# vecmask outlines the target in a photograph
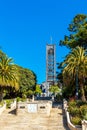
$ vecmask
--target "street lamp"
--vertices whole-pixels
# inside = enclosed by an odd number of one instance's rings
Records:
[[[76,67],[76,99],[78,99],[78,67]]]

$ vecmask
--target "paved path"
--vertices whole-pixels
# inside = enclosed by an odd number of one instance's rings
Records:
[[[0,130],[69,130],[66,124],[66,119],[64,115],[63,117],[62,110],[63,109],[53,108],[52,108],[50,116],[48,117],[44,115],[38,114],[40,115],[34,114],[30,114],[26,113],[25,115],[22,114],[17,116],[16,117],[15,112],[16,111],[12,110],[9,109],[3,112],[1,116],[0,114]]]

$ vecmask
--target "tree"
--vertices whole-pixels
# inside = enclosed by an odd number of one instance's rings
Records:
[[[36,86],[35,94],[38,95],[36,94],[41,94],[42,92],[42,91],[39,85],[36,85]]]
[[[24,95],[27,94],[28,90],[30,92],[29,93],[32,91],[34,91],[35,91],[36,87],[36,82],[37,82],[35,73],[32,71],[28,69],[21,67],[17,65],[15,66],[18,68],[19,72],[19,85],[20,87],[18,93],[19,96],[23,96],[24,93]],[[32,90],[30,91],[29,90]]]
[[[81,97],[82,101],[85,101],[86,100],[85,96],[84,87],[84,80],[86,76],[87,78],[87,51],[81,47],[77,46],[79,47],[77,47],[70,52],[71,53],[67,55],[64,62],[63,61],[62,65],[64,68],[62,74],[63,72],[63,77],[67,72],[68,74],[68,76],[73,78],[73,80],[76,80],[76,76],[78,79],[79,85],[81,92]],[[77,76],[78,74],[78,78]]]
[[[56,95],[59,91],[60,93],[60,90],[58,86],[56,85],[52,85],[54,86],[50,86],[49,91],[53,93],[53,95]]]
[[[26,93],[26,94],[28,98],[34,95],[34,91],[30,90],[29,89]]]
[[[76,15],[73,19],[73,22],[72,20],[71,24],[69,24],[68,30],[70,33],[70,35],[68,36],[65,35],[64,40],[60,40],[60,45],[63,45],[69,48],[76,48],[74,47],[79,46],[86,47],[87,49],[87,15],[81,14]]]
[[[7,87],[13,87],[17,90],[19,88],[18,79],[18,71],[16,67],[13,63],[13,59],[11,58],[9,58],[5,55],[1,55],[0,58],[0,102],[2,100],[3,96],[3,90]]]

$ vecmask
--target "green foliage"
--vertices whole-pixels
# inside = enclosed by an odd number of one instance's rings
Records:
[[[77,102],[75,101],[69,101],[68,104],[68,109],[69,113],[73,116],[77,115],[78,117],[80,115],[80,111],[78,105],[77,107]]]
[[[20,88],[18,93],[21,95],[21,98],[23,94],[27,95],[29,90],[34,91],[35,91],[36,86],[35,88],[36,84],[37,80],[36,82],[36,76],[34,72],[28,69],[26,69],[16,65],[19,71],[19,80],[20,78],[19,83]]]
[[[75,87],[74,83],[70,85],[70,83],[69,85],[67,81],[67,86],[63,86],[62,89],[62,94],[64,98],[69,99],[69,98],[74,96],[75,94]]]
[[[77,47],[70,52],[71,53],[67,55],[64,61],[65,62],[62,62],[63,71],[62,72],[64,81],[66,81],[67,77],[71,78],[72,76],[72,80],[75,80],[78,73],[78,77],[77,77],[79,82],[78,82],[80,89],[81,94],[81,98],[84,102],[86,99],[85,99],[84,84],[84,80],[83,78],[87,77],[87,52],[84,48],[77,46],[79,47]]]
[[[7,55],[3,54],[5,55],[1,54],[3,55],[0,57],[0,86],[5,87],[10,86],[16,88],[14,89],[18,89],[19,85],[18,87],[18,71],[16,67],[13,63],[13,59],[12,58],[8,58]]]
[[[18,80],[19,82],[18,75],[18,71],[16,67],[13,62],[13,59],[8,57],[7,55],[0,50],[0,94],[1,92],[0,97],[0,102],[3,98],[3,94],[4,90],[10,87],[15,88],[15,90],[18,90],[19,86]]]
[[[81,14],[77,14],[73,19],[71,23],[69,25],[68,30],[70,33],[67,37],[65,34],[64,40],[62,40],[60,41],[60,45],[63,45],[71,49],[71,53],[68,55],[66,57],[63,63],[60,63],[59,69],[60,68],[63,75],[62,75],[60,80],[60,76],[59,79],[62,83],[63,82],[64,85],[68,87],[69,85],[71,88],[72,84],[74,88],[75,86],[75,80],[77,68],[78,68],[78,72],[79,80],[78,78],[79,84],[78,82],[80,89],[79,88],[79,93],[80,95],[82,100],[84,101],[86,100],[85,95],[87,94],[87,90],[83,81],[84,81],[84,80],[87,76],[87,54],[86,50],[82,49],[85,48],[87,48],[87,15]],[[80,46],[82,48],[80,48],[76,46]],[[74,95],[72,93],[76,91],[70,92],[73,92],[70,94]],[[60,65],[62,64],[63,66]],[[77,49],[77,53],[76,51]],[[71,87],[70,85],[71,83]],[[85,92],[84,90],[85,88]],[[64,94],[66,94],[65,92]],[[66,74],[67,73],[69,74]],[[63,76],[63,79],[62,77]],[[86,83],[86,80],[85,81]]]
[[[60,90],[58,86],[54,85],[55,86],[50,86],[49,91],[53,93],[54,95],[59,92],[60,92]]]
[[[42,92],[42,91],[39,85],[36,85],[35,95],[36,94],[41,94]]]
[[[86,102],[78,101],[69,101],[68,106],[68,110],[70,114],[71,118],[70,118],[72,123],[75,125],[81,125],[81,120],[85,119],[86,121],[87,119],[87,103]]]
[[[56,96],[56,101],[62,101],[63,97],[61,93],[60,95],[59,92]]]
[[[25,96],[24,98],[17,97],[17,99],[16,97],[17,102],[25,102],[26,100]]]
[[[5,100],[6,102],[6,108],[10,108],[11,107],[11,103],[15,100],[11,99]]]
[[[67,47],[71,48],[75,48],[77,46],[84,46],[85,47],[87,43],[87,15],[81,14],[79,14],[75,16],[72,21],[69,25],[68,30],[70,33],[70,35],[68,36],[65,35],[64,40],[60,40],[60,45],[65,45]]]
[[[35,91],[36,84],[37,80],[36,82],[36,76],[34,72],[28,69],[23,68],[17,65],[13,64],[13,60],[12,58],[8,58],[8,56],[0,50],[0,93],[2,93],[0,97],[0,101],[1,99],[2,101],[3,91],[5,92],[5,97],[11,98],[14,97],[18,96],[22,97],[22,96],[24,97],[25,96],[27,91],[30,90]],[[5,91],[6,89],[6,93]]]
[[[85,105],[80,106],[80,108],[81,114],[83,119],[87,120],[87,104]]]
[[[24,93],[22,93],[22,98],[25,99],[27,98],[27,95]]]
[[[80,115],[80,111],[78,107],[76,106],[72,107],[69,107],[68,110],[72,116],[76,116],[75,115],[79,116]]]
[[[83,102],[82,100],[77,100],[77,103],[76,103],[78,107],[83,106],[81,105],[86,105],[87,103],[87,102]]]
[[[34,91],[30,90],[29,89],[26,93],[28,98],[29,97],[32,96],[34,93]]]
[[[18,97],[16,98],[17,102],[21,101],[21,99],[22,98]]]
[[[77,125],[81,125],[81,118],[77,116],[73,117],[71,119],[72,124]]]
[[[0,59],[7,56],[1,49],[0,51]]]
[[[61,83],[63,84],[63,77],[62,72],[58,73],[57,74],[57,80]],[[62,65],[61,64],[59,65],[58,63],[58,67],[59,68],[57,69],[62,69],[61,66],[60,68],[59,67],[60,66]]]
[[[75,107],[77,103],[76,101],[69,101],[68,104],[69,107]]]

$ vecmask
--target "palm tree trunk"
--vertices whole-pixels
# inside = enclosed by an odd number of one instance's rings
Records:
[[[81,91],[81,99],[84,103],[86,100],[85,93],[82,82],[80,85]]]
[[[0,92],[0,103],[3,99],[3,89],[1,87]]]

